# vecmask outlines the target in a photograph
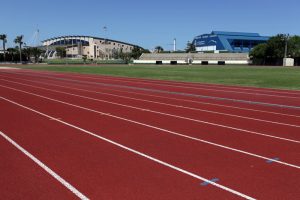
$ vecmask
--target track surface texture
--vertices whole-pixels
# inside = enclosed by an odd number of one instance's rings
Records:
[[[181,82],[67,73],[45,72],[41,71],[0,69],[0,193],[2,199],[163,199],[188,199],[261,199],[296,200],[300,198],[300,91],[295,91]]]

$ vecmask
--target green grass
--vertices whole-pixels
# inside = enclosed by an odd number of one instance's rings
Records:
[[[261,87],[271,88],[294,89],[300,89],[300,68],[268,67],[240,66],[165,66],[139,66],[135,65],[131,66],[126,65],[114,66],[72,66],[45,66],[41,67],[29,66],[23,67],[38,70],[44,70],[64,72],[71,72],[84,73],[99,74],[128,77],[135,77],[155,79],[186,81],[191,82],[214,83],[230,85],[237,85]]]

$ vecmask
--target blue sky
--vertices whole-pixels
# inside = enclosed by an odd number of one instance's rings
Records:
[[[14,45],[13,40],[16,35],[24,34],[26,43],[31,43],[33,35],[38,26],[40,30],[40,38],[44,39],[57,36],[74,34],[75,35],[85,35],[106,37],[102,27],[107,26],[107,37],[112,39],[119,40],[139,45],[145,48],[152,49],[158,45],[162,45],[167,50],[172,48],[171,44],[174,38],[177,38],[178,44],[178,48],[184,49],[188,40],[192,40],[197,35],[211,32],[212,30],[229,31],[257,32],[263,35],[274,35],[278,33],[287,33],[300,35],[299,16],[300,0],[287,0],[283,1],[271,0],[175,0],[104,0],[8,0],[6,1],[2,0],[1,4],[0,19],[0,34],[4,33],[8,35],[9,42],[8,45]]]

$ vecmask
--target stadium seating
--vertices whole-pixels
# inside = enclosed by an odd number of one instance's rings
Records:
[[[203,62],[207,62],[210,64],[217,64],[223,62],[225,62],[225,64],[248,64],[250,63],[248,53],[145,53],[147,54],[142,54],[139,60],[135,60],[134,63],[154,64],[158,61],[162,61],[163,64],[167,64],[176,63],[173,61],[175,61],[179,64],[200,64]]]

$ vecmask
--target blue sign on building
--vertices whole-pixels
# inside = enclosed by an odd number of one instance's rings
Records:
[[[245,53],[250,52],[251,49],[257,45],[262,43],[266,43],[269,39],[269,37],[263,36],[261,36],[257,33],[250,33],[234,32],[230,32],[212,31],[212,33],[210,34],[205,34],[195,37],[193,42],[196,47],[196,51],[200,52],[209,51],[221,51],[236,52],[240,52]]]

